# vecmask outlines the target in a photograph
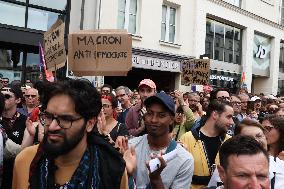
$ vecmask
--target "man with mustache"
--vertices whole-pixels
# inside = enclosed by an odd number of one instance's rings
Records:
[[[124,174],[125,170],[125,162],[117,151],[103,138],[97,135],[93,130],[97,120],[97,117],[102,107],[100,95],[90,82],[83,80],[76,80],[70,79],[50,86],[42,103],[44,111],[40,115],[40,119],[45,128],[45,135],[43,141],[38,145],[26,148],[17,157],[15,162],[13,182],[13,189],[40,189],[63,188],[74,189],[105,188],[128,188],[127,179]]]

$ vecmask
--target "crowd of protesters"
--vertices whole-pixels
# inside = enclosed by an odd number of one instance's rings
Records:
[[[2,79],[0,98],[0,184],[2,189],[47,189],[96,188],[113,189],[117,188],[126,189],[199,189],[203,188],[234,189],[255,189],[262,188],[283,189],[284,183],[284,98],[264,94],[254,95],[248,93],[244,90],[240,90],[239,94],[232,94],[225,89],[206,90],[202,92],[158,91],[155,82],[149,79],[144,79],[137,85],[137,89],[130,89],[126,86],[119,86],[115,89],[110,85],[106,84],[99,88],[95,88],[89,81],[82,79],[68,79],[52,83],[38,82],[33,85],[29,82],[24,87],[18,82],[8,83]],[[155,171],[151,170],[150,161],[157,158],[158,163]],[[164,157],[168,154],[175,154],[169,159]]]

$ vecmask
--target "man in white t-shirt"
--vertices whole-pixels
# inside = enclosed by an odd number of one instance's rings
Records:
[[[169,133],[172,131],[174,122],[175,106],[173,99],[165,93],[161,92],[146,99],[145,104],[147,112],[144,118],[145,124],[148,134],[129,140],[128,145],[130,146],[134,146],[137,158],[137,166],[135,171],[130,172],[128,168],[128,174],[133,176],[137,189],[149,189],[147,188],[156,189],[188,189],[191,183],[193,172],[194,163],[191,154],[173,140],[171,138]],[[149,168],[148,163],[153,157],[158,157],[161,164],[157,170],[149,174]],[[177,154],[172,159],[167,162],[161,157],[161,154],[166,154],[176,149]],[[117,140],[117,144],[125,142],[125,138],[122,137]]]

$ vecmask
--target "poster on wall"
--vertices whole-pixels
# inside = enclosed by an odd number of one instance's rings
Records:
[[[128,72],[132,67],[132,39],[131,34],[128,34],[126,30],[117,30],[114,29],[110,30],[103,30],[85,31],[81,31],[69,34],[68,39],[68,69],[74,73],[74,75],[79,76],[126,76]]]
[[[192,60],[188,60],[182,61],[182,69],[181,84],[184,85],[188,86],[192,84],[199,85],[207,85],[209,84],[210,72],[210,60],[208,59],[190,59]]]

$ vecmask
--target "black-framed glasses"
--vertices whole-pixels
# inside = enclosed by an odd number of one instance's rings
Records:
[[[110,94],[110,91],[108,90],[102,90],[102,94]]]
[[[72,116],[68,115],[55,115],[45,111],[45,112],[39,114],[40,121],[43,126],[48,126],[53,122],[51,121],[56,120],[58,125],[63,129],[68,129],[72,127],[73,122],[77,121],[84,118],[81,116],[76,118]]]

